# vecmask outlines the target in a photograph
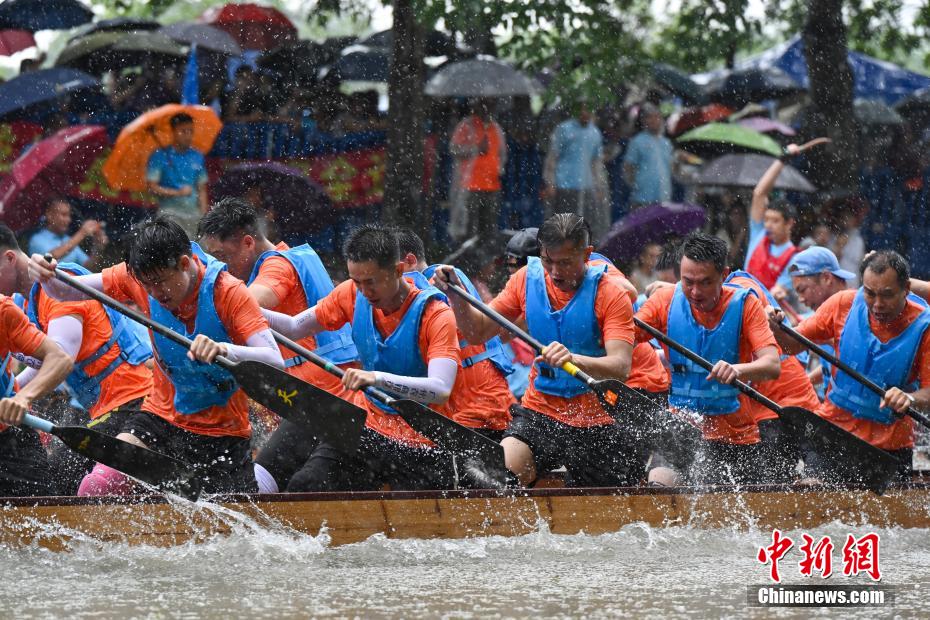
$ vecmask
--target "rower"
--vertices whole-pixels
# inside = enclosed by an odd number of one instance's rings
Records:
[[[889,451],[901,461],[900,474],[905,477],[910,474],[914,436],[913,419],[900,416],[912,406],[926,410],[930,404],[930,353],[927,330],[930,325],[930,311],[910,298],[910,269],[906,260],[894,251],[878,251],[864,259],[861,269],[862,285],[859,289],[838,292],[821,304],[813,315],[800,323],[795,330],[815,343],[837,342],[838,355],[842,361],[880,385],[888,386],[883,398],[874,394],[847,374],[834,369],[831,390],[817,411],[819,415],[877,447]],[[804,453],[805,473],[808,477],[823,480],[845,480],[856,473],[841,471],[809,447]],[[778,330],[776,335],[785,352],[794,353],[803,350],[803,345]],[[771,321],[781,320],[780,313],[771,313]]]
[[[0,295],[22,295],[25,311],[31,323],[62,348],[76,364],[65,382],[83,410],[81,424],[107,435],[116,436],[128,412],[137,409],[152,387],[152,373],[146,363],[152,357],[151,344],[129,325],[130,320],[94,301],[63,303],[50,298],[28,274],[29,259],[21,250],[13,232],[0,223]],[[51,458],[58,494],[74,495],[81,480],[94,466],[91,461],[57,442]],[[34,360],[23,359],[28,366],[16,376],[17,385],[22,388],[35,378],[37,370]],[[85,268],[75,263],[61,263],[60,267],[75,275],[90,274]]]
[[[18,427],[35,401],[54,390],[71,372],[73,365],[71,357],[54,341],[36,328],[9,297],[0,294],[0,391],[0,496],[39,496],[52,494],[54,486],[53,476],[48,464],[46,451],[36,430]],[[27,385],[17,386],[10,367],[14,352],[41,361],[41,365]],[[3,256],[3,281],[7,283],[12,273],[7,267],[11,257],[5,250]]]
[[[779,378],[780,364],[776,342],[768,326],[762,303],[747,290],[722,285],[728,274],[726,242],[700,232],[689,234],[680,248],[680,281],[676,286],[656,289],[636,314],[637,318],[716,364],[709,374],[675,351],[668,352],[672,375],[669,401],[672,408],[703,414],[702,431],[705,442],[695,457],[691,475],[695,483],[716,484],[752,483],[764,477],[760,465],[760,434],[749,403],[732,385],[733,381],[769,381]],[[637,341],[647,341],[652,337],[643,330],[637,330]]]
[[[228,198],[217,203],[201,220],[198,227],[199,242],[208,253],[226,264],[231,274],[247,283],[249,291],[262,307],[293,316],[310,308],[334,289],[332,281],[317,253],[307,244],[291,248],[283,242],[274,245],[262,234],[258,216],[251,204],[236,198]],[[256,457],[255,470],[261,492],[277,492],[308,459],[316,443],[303,427],[282,419],[280,424]],[[335,331],[324,331],[301,340],[300,344],[343,368],[357,367],[358,354],[348,326]],[[289,374],[354,403],[358,392],[346,390],[337,377],[282,346],[281,351]]]
[[[351,391],[375,386],[403,398],[415,399],[438,410],[447,402],[456,380],[459,352],[454,315],[434,287],[418,288],[412,279],[405,276],[397,238],[392,229],[377,225],[365,225],[351,232],[343,248],[350,277],[311,308],[293,317],[269,310],[264,311],[274,329],[294,340],[327,330],[337,330],[349,324],[364,369],[348,368],[341,382]],[[357,451],[350,455],[325,442],[319,443],[301,469],[294,474],[287,485],[288,491],[376,490],[389,483],[392,489],[407,490],[451,488],[456,483],[451,455],[437,448],[386,406],[365,395],[363,402],[368,414]]]
[[[514,370],[504,350],[500,337],[496,336],[481,344],[471,346],[458,331],[460,348],[459,367],[449,401],[439,409],[460,424],[472,428],[497,442],[502,440],[504,431],[510,422],[509,407],[516,402],[509,388],[505,377]],[[428,266],[425,257],[425,249],[422,240],[411,229],[399,228],[396,232],[406,276],[411,277],[419,289],[431,286],[429,281],[438,265]],[[457,269],[457,274],[472,295],[480,297],[474,286],[464,273]]]
[[[795,480],[800,453],[795,433],[785,427],[780,417],[773,411],[751,400],[748,404],[754,411],[754,418],[759,428],[763,461],[767,469],[767,481],[781,483]],[[782,354],[780,350],[781,375],[775,380],[758,382],[753,386],[761,393],[783,407],[793,406],[800,407],[813,411],[820,405],[820,400],[801,362],[795,356]],[[725,280],[726,284],[746,289],[762,302],[764,308],[780,309],[780,305],[769,291],[752,275],[743,271],[733,271]]]
[[[519,338],[508,335],[503,340],[505,351],[509,357],[513,371],[507,375],[507,381],[511,392],[517,399],[521,399],[528,386],[530,373],[536,354],[530,346]],[[537,239],[538,227],[529,227],[518,231],[511,236],[506,246],[504,257],[504,266],[507,272],[507,277],[511,276],[527,264],[529,257],[539,257],[539,247]]]
[[[194,340],[189,351],[160,335],[152,335],[155,364],[152,390],[139,409],[126,416],[117,438],[155,450],[187,462],[202,472],[206,492],[250,492],[256,489],[249,448],[250,429],[247,397],[227,371],[210,363],[220,355],[232,361],[255,360],[283,368],[281,355],[258,305],[242,283],[227,272],[224,264],[203,253],[176,222],[161,216],[137,226],[129,250],[129,260],[96,274],[80,276],[76,279],[116,299],[133,302],[146,316]],[[54,265],[39,255],[33,255],[29,264],[29,277],[40,280],[46,294],[61,301],[76,301],[86,299],[82,293],[55,278]],[[132,486],[124,475],[99,463],[82,482],[78,495],[96,495],[128,492]]]
[[[750,236],[744,269],[755,276],[766,288],[771,289],[777,285],[786,291],[791,289],[791,283],[786,271],[789,262],[798,250],[791,240],[791,233],[797,218],[795,208],[790,204],[783,201],[770,202],[769,197],[785,165],[783,159],[776,159],[760,179],[753,191],[750,212]],[[801,152],[797,144],[790,144],[785,149],[786,157],[796,155]]]
[[[607,273],[607,265],[587,265],[593,249],[589,227],[580,216],[565,213],[552,216],[538,230],[541,258],[530,257],[527,265],[516,272],[489,306],[513,322],[525,317],[530,335],[549,345],[535,363],[522,403],[511,408],[513,419],[504,437],[505,464],[524,486],[530,486],[540,474],[564,465],[567,470],[566,483],[570,486],[626,486],[639,483],[644,473],[645,449],[602,408],[595,393],[560,368],[569,361],[596,378],[627,379],[630,371],[633,345],[632,304],[618,277]],[[501,331],[497,324],[457,295],[449,297],[460,328],[469,342],[484,342]],[[433,279],[441,289],[460,282],[452,266],[440,266]]]

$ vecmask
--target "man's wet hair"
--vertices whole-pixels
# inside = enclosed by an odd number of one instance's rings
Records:
[[[728,250],[726,242],[715,236],[702,232],[691,232],[684,240],[678,253],[680,259],[685,257],[696,262],[712,264],[718,272],[723,273],[727,265]]]
[[[771,202],[766,206],[766,210],[771,210],[780,213],[786,221],[792,220],[797,221],[797,209],[790,203],[783,200],[776,200]]]
[[[401,260],[400,247],[394,230],[380,225],[369,224],[357,228],[351,232],[343,247],[343,253],[347,261],[358,263],[372,261],[382,268],[392,268]]]
[[[0,251],[10,250],[21,251],[21,248],[15,235],[11,229],[4,224],[0,223]]]
[[[263,238],[260,228],[257,214],[253,206],[242,198],[230,197],[218,201],[203,217],[198,224],[197,234],[199,239],[206,236],[216,237],[222,241],[247,234],[259,239]]]
[[[405,227],[399,227],[394,229],[395,235],[397,238],[401,258],[409,253],[414,255],[419,260],[425,261],[426,259],[424,243],[418,235],[410,229]]]
[[[191,256],[192,252],[189,238],[184,230],[177,222],[163,215],[159,215],[152,219],[144,221],[135,226],[132,231],[127,264],[130,272],[137,277],[143,277],[154,274],[160,271],[176,269],[182,256]]]
[[[680,252],[681,243],[676,241],[666,243],[663,247],[662,252],[656,264],[655,271],[661,271],[672,270],[678,279],[680,276],[680,261],[681,257]]]
[[[189,124],[193,124],[194,120],[192,116],[185,112],[179,112],[171,117],[169,121],[170,127],[174,129],[180,126]]]
[[[860,265],[860,278],[864,277],[864,274],[867,269],[879,275],[890,269],[895,270],[898,283],[902,288],[908,286],[910,278],[910,270],[908,262],[903,256],[896,252],[891,250],[881,250],[873,253],[865,258]]]
[[[568,242],[576,248],[583,248],[590,245],[591,233],[589,225],[582,217],[572,213],[558,213],[546,220],[538,230],[537,239],[540,246],[553,249],[561,246]]]

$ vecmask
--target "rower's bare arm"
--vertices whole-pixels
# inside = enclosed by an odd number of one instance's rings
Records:
[[[458,329],[469,344],[480,344],[485,342],[496,335],[501,335],[505,333],[499,326],[464,299],[449,290],[451,284],[464,288],[452,266],[442,265],[435,270],[432,283],[447,296],[455,317]]]
[[[770,328],[779,346],[786,355],[795,355],[804,351],[807,348],[797,340],[791,337],[778,326],[784,320],[785,316],[781,310],[771,306],[766,306],[765,310],[769,323]]]
[[[0,400],[0,422],[16,425],[21,423],[24,415],[30,408],[35,401],[53,390],[64,381],[73,368],[73,361],[61,348],[49,338],[45,338],[33,357],[42,360],[42,365],[32,380],[24,387],[11,397]]]
[[[28,269],[29,278],[40,282],[45,292],[54,299],[61,301],[80,301],[88,299],[84,294],[55,277],[55,269],[58,264],[58,260],[47,261],[41,254],[33,254],[29,260]],[[79,281],[93,289],[103,292],[103,278],[102,274],[98,273],[74,277]]]
[[[296,315],[292,316],[264,308],[262,308],[262,313],[268,321],[272,330],[276,331],[293,340],[298,340],[315,334],[323,330],[317,321],[316,316],[315,306]]]
[[[769,381],[777,379],[780,375],[781,369],[780,356],[777,348],[773,346],[767,346],[754,352],[754,358],[752,362],[734,365],[739,371],[740,379],[747,382],[751,381],[756,382]]]
[[[261,284],[254,283],[248,286],[249,293],[255,298],[261,308],[272,310],[276,308],[281,302],[277,294],[270,288]]]
[[[911,292],[925,300],[930,300],[930,282],[921,280],[914,278],[910,278],[910,284]]]
[[[597,379],[616,379],[620,381],[626,381],[630,373],[633,345],[621,340],[610,340],[605,343],[606,356],[600,357],[592,357],[580,355],[572,355],[573,360],[576,365],[588,374]]]

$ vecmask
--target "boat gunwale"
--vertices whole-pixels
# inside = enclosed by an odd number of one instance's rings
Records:
[[[622,495],[639,496],[698,496],[716,494],[736,495],[766,493],[791,493],[802,494],[832,492],[868,492],[866,485],[852,484],[837,486],[800,486],[793,484],[770,484],[766,485],[739,485],[656,487],[641,486],[631,487],[595,487],[575,488],[557,487],[497,490],[488,489],[472,490],[380,491],[231,494],[209,496],[201,499],[213,504],[236,504],[354,501],[501,499],[569,497],[598,497]],[[0,509],[61,506],[90,506],[103,505],[126,506],[175,503],[179,501],[188,502],[178,497],[170,498],[162,493],[151,493],[123,496],[81,497],[77,496],[0,497]],[[930,480],[920,476],[914,481],[890,485],[886,491],[930,490]]]

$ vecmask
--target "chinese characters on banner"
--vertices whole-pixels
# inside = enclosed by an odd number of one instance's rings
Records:
[[[880,536],[875,533],[869,533],[857,538],[852,534],[848,534],[842,548],[842,572],[844,576],[852,577],[862,574],[868,575],[873,581],[881,581],[879,553]],[[807,534],[802,534],[802,544],[796,547],[802,558],[797,564],[801,576],[811,577],[816,573],[822,578],[829,578],[833,573],[833,558],[834,544],[829,535],[816,539]],[[770,577],[776,583],[781,583],[780,561],[785,560],[788,553],[795,545],[795,541],[775,528],[772,535],[772,541],[770,545],[758,548],[757,559],[760,563],[769,565]]]

